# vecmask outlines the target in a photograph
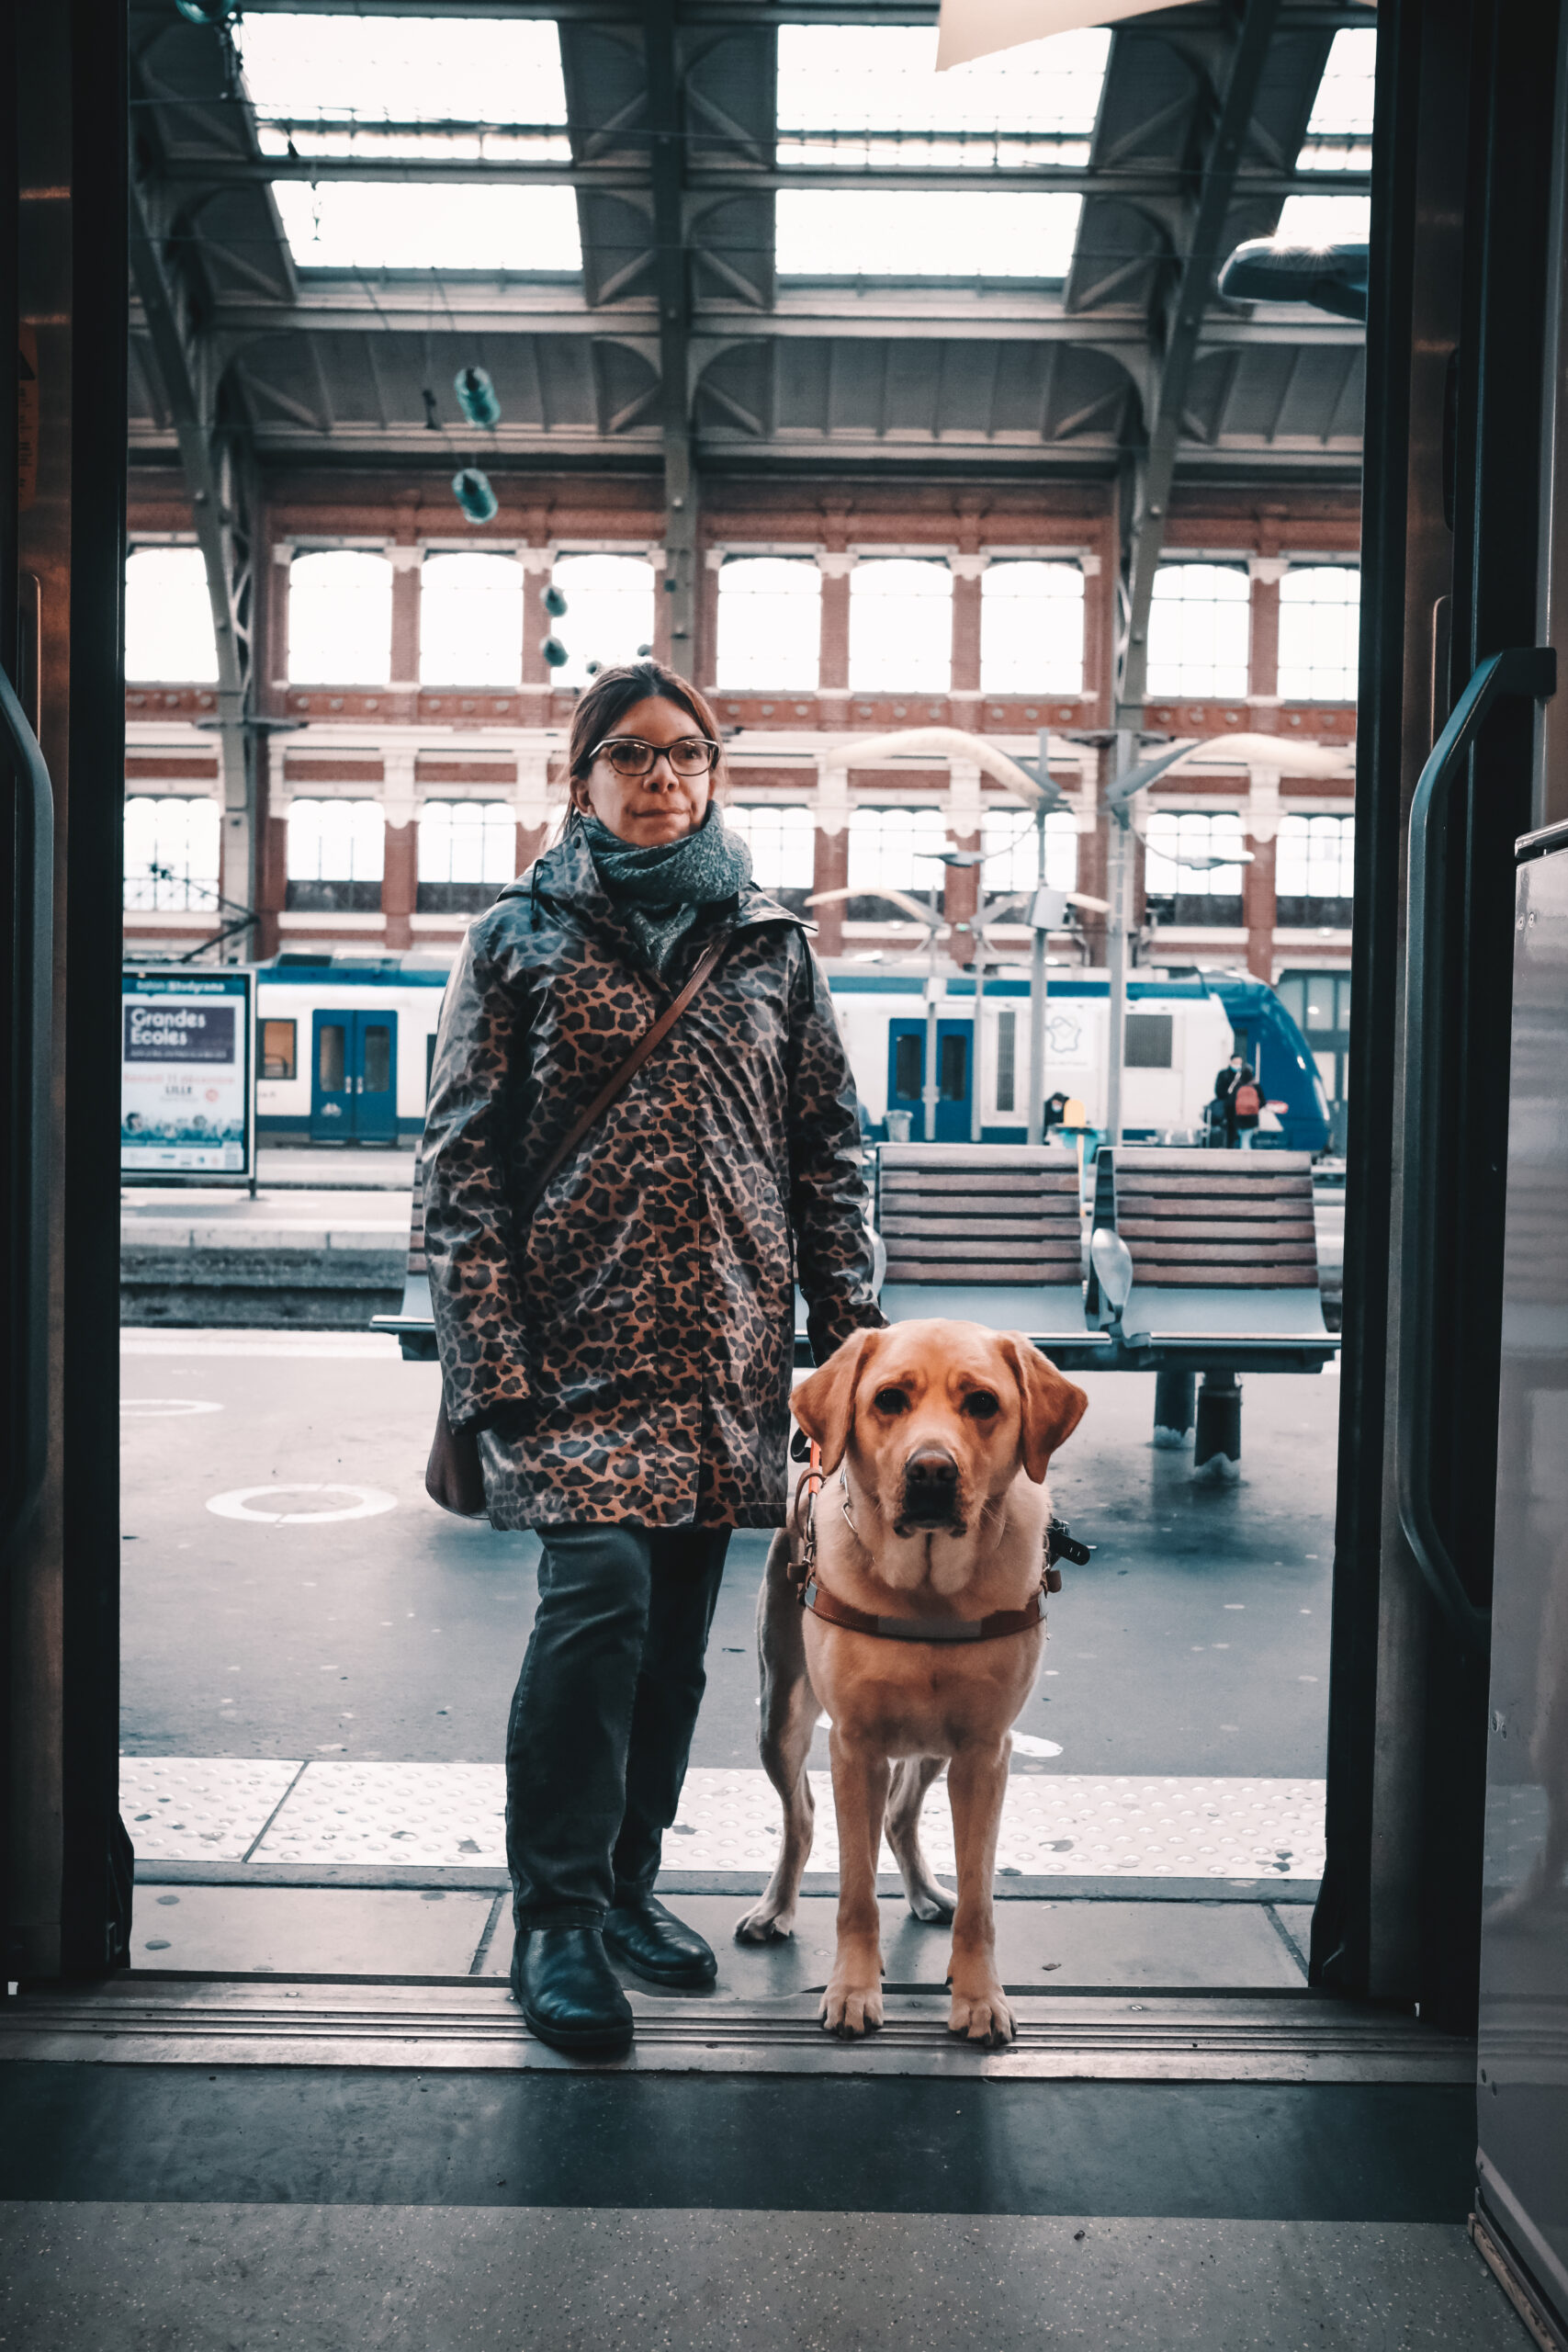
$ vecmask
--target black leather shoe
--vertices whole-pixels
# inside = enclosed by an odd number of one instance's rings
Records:
[[[642,1894],[614,1905],[605,1915],[603,1928],[604,1942],[617,1960],[663,1989],[706,1990],[716,1981],[716,1962],[712,1949],[700,1935],[673,1917],[651,1894]]]
[[[529,2029],[543,2042],[570,2055],[616,2055],[631,2045],[635,2016],[608,1961],[601,1934],[592,1928],[565,1926],[535,1929],[516,1936],[510,1982]]]

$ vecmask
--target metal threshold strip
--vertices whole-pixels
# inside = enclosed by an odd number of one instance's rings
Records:
[[[1451,2085],[1474,2081],[1474,2043],[1439,2035],[1409,2018],[1305,1995],[1268,1997],[1223,1994],[1020,1995],[1014,2002],[1018,2039],[1002,2051],[979,2050],[947,2034],[945,1994],[888,1988],[885,2027],[863,2041],[832,2040],[818,2025],[815,1990],[771,2003],[736,2003],[633,1994],[638,2029],[632,2052],[602,2072],[980,2076],[1000,2078]],[[441,1984],[293,1980],[268,1978],[118,1980],[90,1990],[27,1992],[0,2011],[0,2059],[139,2064],[234,2064],[515,2071],[577,2067],[529,2036],[503,1983],[459,1978]]]

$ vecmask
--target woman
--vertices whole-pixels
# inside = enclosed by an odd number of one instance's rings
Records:
[[[696,690],[650,660],[600,673],[578,703],[570,744],[570,808],[562,835],[472,928],[445,998],[426,1123],[426,1243],[445,1392],[429,1487],[450,1509],[484,1508],[498,1529],[536,1528],[542,1540],[537,1614],[513,1704],[507,1747],[507,1834],[516,1938],[511,1981],[531,2030],[556,2048],[588,2053],[626,2047],[633,2017],[605,1951],[660,1986],[701,1987],[715,1979],[712,1950],[653,1897],[662,1834],[674,1819],[705,1680],[703,1658],[731,1528],[782,1524],[796,1281],[818,1363],[861,1325],[877,1325],[854,1087],[826,988],[799,919],[761,894],[711,796],[722,760],[713,713]],[[723,955],[674,1026],[523,1215],[520,1208],[583,1112],[717,941]]]

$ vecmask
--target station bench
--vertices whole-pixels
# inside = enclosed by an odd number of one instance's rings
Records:
[[[430,1291],[424,1232],[424,1178],[422,1139],[415,1148],[412,1190],[410,1237],[402,1299],[397,1313],[372,1317],[370,1329],[396,1337],[404,1360],[434,1362],[437,1355]]]
[[[1119,1308],[1108,1298],[1091,1258],[1086,1294],[1087,1314],[1116,1336],[1121,1361],[1156,1372],[1155,1442],[1177,1445],[1195,1430],[1195,1468],[1217,1476],[1237,1476],[1240,1457],[1240,1372],[1319,1372],[1339,1347],[1323,1318],[1310,1154],[1271,1150],[1190,1150],[1103,1146],[1097,1159],[1093,1230],[1118,1236],[1131,1257],[1132,1290]]]
[[[1239,1475],[1241,1372],[1319,1372],[1340,1344],[1325,1324],[1319,1289],[1310,1155],[1298,1153],[1101,1148],[1095,1167],[1094,1232],[1117,1237],[1131,1257],[1132,1290],[1119,1306],[1111,1302],[1091,1262],[1085,1271],[1077,1159],[1056,1147],[883,1145],[876,1153],[874,1233],[880,1304],[891,1322],[942,1317],[1021,1333],[1064,1371],[1154,1371],[1156,1444],[1180,1445],[1195,1431],[1194,1469],[1218,1476]],[[415,1151],[405,1291],[398,1313],[374,1317],[371,1328],[396,1337],[404,1358],[432,1362],[436,1353],[424,1244],[423,1150]],[[810,1366],[805,1305],[795,1294],[795,1364]]]
[[[1064,1370],[1100,1367],[1115,1353],[1115,1341],[1086,1319],[1079,1181],[1076,1158],[1056,1147],[886,1144],[877,1151],[876,1224],[888,1255],[879,1302],[891,1322],[942,1316],[1022,1333]]]

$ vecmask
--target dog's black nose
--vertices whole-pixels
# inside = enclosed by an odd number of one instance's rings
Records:
[[[937,1448],[922,1449],[910,1457],[905,1470],[905,1510],[908,1517],[945,1521],[953,1515],[958,1487],[957,1463]]]

